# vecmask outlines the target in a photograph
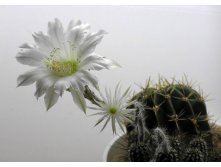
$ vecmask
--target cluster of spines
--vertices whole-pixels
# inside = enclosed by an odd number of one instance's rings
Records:
[[[203,156],[201,152],[202,151],[198,151],[200,150],[196,148],[193,148],[186,150],[183,160],[185,162],[202,162],[204,161]]]
[[[192,139],[189,144],[190,145],[185,145],[183,148],[184,150],[182,154],[181,150],[181,146],[180,148],[181,143],[178,140],[171,140],[171,148],[169,152],[168,153],[160,152],[157,154],[156,159],[157,162],[176,162],[180,161],[185,162],[206,162],[208,159],[208,154],[206,142],[201,138],[197,137],[197,138]],[[176,141],[176,145],[172,142]],[[188,147],[186,150],[185,147]],[[182,155],[183,154],[185,155]]]
[[[148,162],[150,161],[150,157],[149,154],[151,150],[149,149],[147,145],[143,143],[138,143],[140,144],[135,144],[131,146],[130,147],[128,151],[129,155],[129,157],[130,161],[135,162]]]
[[[194,138],[190,143],[190,148],[194,148],[199,150],[202,154],[204,161],[207,161],[208,154],[207,143],[202,138],[198,137],[196,138]]]
[[[173,79],[171,83],[166,79],[160,78],[158,84],[152,85],[150,79],[148,81],[143,91],[134,96],[139,101],[145,106],[145,110],[143,111],[144,115],[146,128],[153,129],[157,127],[157,126],[167,128],[168,132],[175,133],[182,133],[180,132],[195,134],[201,133],[203,131],[209,131],[210,129],[208,122],[209,119],[207,114],[205,102],[206,98],[200,88],[198,92],[193,89],[193,84],[186,79],[180,82],[176,81]]]
[[[211,160],[208,155],[208,151],[207,144],[203,138],[197,136],[197,137],[194,138],[187,144],[180,142],[181,139],[174,138],[170,138],[169,141],[170,142],[169,147],[171,147],[167,150],[163,150],[160,146],[158,152],[154,153],[152,152],[158,150],[156,149],[151,148],[150,142],[145,142],[140,143],[136,141],[136,143],[131,143],[128,150],[129,156],[130,161],[137,162],[147,161],[166,162],[204,162],[211,161]],[[157,154],[154,157],[153,154]],[[158,142],[158,146],[160,145]]]
[[[193,89],[193,83],[188,81],[186,75],[183,80],[179,82],[174,79],[170,83],[167,79],[159,78],[159,82],[155,85],[151,84],[151,80],[149,79],[146,85],[141,92],[134,96],[132,100],[136,100],[143,105],[143,109],[139,115],[142,116],[142,122],[143,128],[151,132],[158,128],[159,129],[166,129],[165,133],[167,137],[168,136],[170,144],[170,149],[166,151],[162,150],[155,153],[156,155],[152,157],[153,153],[149,154],[151,157],[151,161],[166,161],[170,162],[183,161],[209,161],[208,151],[207,147],[212,148],[212,136],[210,135],[206,138],[201,138],[200,135],[210,133],[209,119],[207,114],[205,102],[207,97],[203,93],[201,89],[197,91]],[[158,141],[156,140],[147,140],[150,143]],[[155,151],[159,148],[151,150]],[[133,141],[130,139],[131,143]]]

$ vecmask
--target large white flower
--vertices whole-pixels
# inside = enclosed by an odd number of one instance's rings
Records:
[[[17,80],[18,86],[25,86],[36,82],[36,89],[35,96],[38,98],[45,94],[44,99],[47,110],[53,106],[57,101],[59,96],[62,96],[63,92],[68,89],[72,94],[74,102],[84,111],[86,111],[85,99],[83,94],[85,85],[90,84],[97,88],[98,88],[97,78],[88,71],[95,70],[108,69],[119,66],[116,62],[96,54],[94,52],[96,46],[102,39],[105,31],[101,30],[93,33],[89,32],[90,27],[88,24],[84,24],[79,21],[71,21],[65,31],[61,23],[57,18],[55,21],[48,23],[48,30],[47,35],[41,32],[32,34],[36,44],[32,45],[26,43],[20,46],[21,50],[17,55],[16,58],[20,63],[34,67],[34,69],[19,76]]]
[[[106,119],[106,120],[101,130],[102,132],[107,125],[109,121],[111,121],[113,133],[115,134],[116,132],[116,123],[118,124],[122,131],[124,131],[124,129],[123,125],[124,125],[129,122],[133,122],[134,120],[134,112],[136,109],[132,108],[134,109],[128,108],[135,102],[133,101],[129,101],[130,99],[130,88],[126,89],[126,90],[122,95],[121,92],[121,88],[118,83],[115,89],[115,91],[113,94],[110,90],[105,89],[105,92],[106,96],[104,96],[100,91],[100,95],[102,98],[102,100],[97,102],[99,107],[88,107],[91,109],[95,110],[99,110],[101,111],[91,115],[100,115],[101,117],[97,122],[95,125],[96,126]]]

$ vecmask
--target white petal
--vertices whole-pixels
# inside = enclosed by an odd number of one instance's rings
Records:
[[[120,92],[119,91],[120,87],[120,83],[119,81],[115,89],[114,97],[116,100]]]
[[[70,86],[70,82],[64,79],[61,79],[57,81],[54,85],[55,92],[61,96],[63,95],[64,91],[68,89]]]
[[[99,35],[93,35],[89,37],[88,38],[87,40],[82,43],[82,45],[80,45],[81,57],[83,57],[87,55],[88,54],[93,52],[97,45],[98,44],[100,43],[103,37],[103,33],[102,35],[98,34]]]
[[[87,71],[83,71],[82,69],[81,73],[85,74],[84,75],[83,77],[91,84],[98,90],[99,89],[98,85],[98,81],[97,77],[91,74]]]
[[[113,133],[114,135],[116,133],[116,129],[115,118],[113,115],[111,118],[112,123],[112,127]]]
[[[119,99],[119,101],[123,101],[121,100],[126,97],[130,94],[130,87],[128,87]]]
[[[94,110],[104,111],[103,110],[102,108],[94,107],[87,106],[87,108]],[[106,113],[104,112],[99,112],[98,115],[100,115],[101,113],[101,115]],[[96,115],[98,114],[96,113],[95,113]],[[93,115],[95,114],[90,114]]]
[[[48,89],[54,84],[55,80],[53,77],[49,76],[45,76],[45,77],[41,79],[36,81],[36,90],[35,95],[37,99],[43,95],[47,90]]]
[[[96,37],[97,36],[102,36],[108,33],[104,30],[100,30],[97,32],[88,34],[85,39],[85,41],[89,41]]]
[[[104,104],[107,104],[107,99],[102,93],[99,89],[98,91],[101,97],[104,102]]]
[[[80,74],[76,75],[75,75],[66,79],[70,82],[71,86],[72,87],[80,91],[80,92],[84,92],[84,88],[85,84],[83,79],[82,78],[82,77],[77,76]]]
[[[120,67],[122,66],[115,61],[110,59],[108,59],[104,57],[103,59],[103,63],[108,65],[107,68],[110,69],[118,67]]]
[[[43,64],[42,65],[42,61],[46,56],[46,55],[39,51],[35,49],[25,49],[18,53],[16,57],[17,61],[23,64],[33,66],[42,66]]]
[[[48,110],[55,104],[56,104],[57,101],[59,96],[58,94],[54,92],[54,90],[53,86],[49,88],[46,93],[44,97],[45,105],[46,105],[46,109]]]
[[[69,41],[75,45],[79,45],[79,44],[82,40],[84,36],[84,32],[81,28],[80,26],[77,27],[71,30],[68,37],[68,41]]]
[[[108,116],[108,117],[100,132],[102,132],[105,128],[110,120],[111,116]]]
[[[122,124],[123,124],[119,117],[117,116],[116,115],[116,119],[119,126],[123,132],[125,132],[123,127]]]
[[[63,46],[63,42],[65,42],[64,36],[63,27],[61,23],[58,19],[55,19],[55,22],[49,22],[48,25],[48,35],[50,36],[51,40],[52,41],[54,46],[57,48],[57,47],[60,48]]]
[[[74,88],[70,87],[70,91],[72,95],[73,99],[73,100],[78,107],[86,113],[86,102],[82,92],[81,92],[78,90]]]
[[[76,21],[72,20],[71,20],[68,25],[66,33],[67,32],[68,33],[70,31],[72,31],[70,30],[76,26],[81,25],[81,21],[79,20]]]
[[[44,70],[40,69],[34,69],[36,70],[29,71],[21,75],[17,78],[17,84],[18,88],[20,86],[25,86],[29,85],[33,83],[37,80],[45,76],[46,74]]]
[[[34,33],[33,36],[34,39],[36,44],[37,44],[40,50],[42,50],[46,53],[48,53],[53,50],[54,47],[53,44],[48,36],[43,34],[44,33],[40,32],[38,33]]]
[[[33,47],[33,46],[27,43],[25,43],[20,46],[18,47],[21,48],[28,49],[32,49]]]
[[[81,60],[81,62],[80,66],[83,67],[84,67],[93,63],[96,63],[102,61],[102,57],[95,54],[92,54],[88,56]]]
[[[80,67],[85,69],[85,68],[93,70],[110,69],[118,67],[121,67],[118,63],[112,60],[108,59],[104,57],[102,57],[96,54],[92,54],[84,58],[81,62]]]
[[[69,33],[71,30],[75,25],[75,21],[73,20],[71,20],[68,25],[67,28],[66,33]]]
[[[106,68],[102,66],[97,64],[91,64],[89,68],[87,69],[99,71],[103,69],[104,69]]]
[[[94,127],[101,123],[106,117],[108,117],[110,116],[105,113],[105,115],[104,115],[100,118],[99,119],[95,125],[94,126]]]

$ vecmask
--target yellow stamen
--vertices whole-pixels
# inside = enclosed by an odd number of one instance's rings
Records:
[[[78,71],[79,63],[78,61],[70,60],[55,60],[52,58],[48,60],[47,60],[46,64],[47,64],[48,69],[52,71],[50,72],[53,72],[56,76],[63,77],[67,76],[72,75]]]

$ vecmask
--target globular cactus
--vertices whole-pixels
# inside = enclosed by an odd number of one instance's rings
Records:
[[[181,143],[179,139],[177,138],[172,137],[171,139],[170,137],[170,142],[171,146],[175,151],[176,149],[176,151],[179,156],[182,152]]]
[[[210,131],[210,127],[208,121],[208,117],[205,102],[205,98],[195,90],[194,90],[190,84],[186,84],[181,82],[173,83],[175,82],[170,82],[165,79],[160,79],[159,83],[152,87],[148,83],[146,88],[144,88],[143,92],[138,95],[137,99],[145,106],[145,110],[142,111],[144,116],[144,120],[146,128],[152,129],[158,126],[167,129],[168,134],[175,134],[184,133],[193,134],[197,134]]]
[[[129,157],[130,161],[135,162],[146,162],[150,161],[151,158],[149,154],[150,154],[151,151],[147,145],[143,143],[138,143],[140,144],[135,144],[131,145],[128,151],[129,155]]]
[[[202,154],[204,161],[207,161],[208,153],[207,144],[204,139],[203,139],[199,137],[195,138],[191,141],[189,145],[190,145],[190,148],[195,148],[199,150]]]
[[[164,162],[176,162],[180,161],[189,162],[214,161],[212,154],[221,154],[213,151],[213,146],[211,128],[210,126],[205,103],[205,98],[201,91],[197,92],[188,81],[178,82],[174,80],[170,82],[165,79],[160,78],[159,83],[154,86],[150,84],[150,79],[147,83],[146,87],[131,99],[138,102],[130,108],[136,108],[135,118],[134,122],[127,125],[128,144],[129,150],[129,156],[131,161],[139,161],[144,160]]]
[[[204,162],[203,156],[201,151],[198,151],[200,150],[196,148],[193,148],[186,150],[185,154],[183,158],[183,161],[186,162]]]
[[[180,159],[178,154],[176,150],[175,149],[171,149],[168,153],[159,152],[156,157],[155,161],[158,162],[179,162],[179,158]]]

